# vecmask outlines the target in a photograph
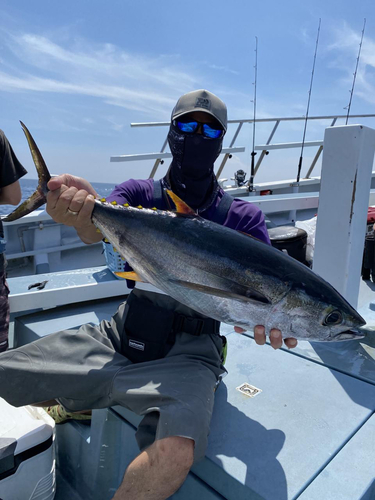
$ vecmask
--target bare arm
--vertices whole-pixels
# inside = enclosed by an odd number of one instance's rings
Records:
[[[89,244],[98,242],[103,238],[102,234],[98,232],[91,219],[91,215],[93,210],[97,193],[88,181],[79,177],[73,176],[69,174],[63,174],[50,180],[48,184],[50,191],[47,196],[47,212],[56,222],[75,227],[78,235],[84,243]]]
[[[0,189],[0,204],[3,205],[9,204],[12,205],[18,205],[21,200],[21,191],[19,181],[17,181],[13,183]]]

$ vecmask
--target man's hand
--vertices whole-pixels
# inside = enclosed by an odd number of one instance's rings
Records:
[[[275,349],[282,347],[283,340],[281,331],[277,329],[271,329],[269,337],[270,339],[271,346]],[[259,345],[265,345],[266,341],[265,327],[261,325],[254,326],[254,338],[255,342]],[[285,345],[290,349],[296,347],[298,342],[295,338],[292,337],[284,339]],[[237,333],[242,333],[247,330],[245,330],[239,327],[233,327]]]
[[[53,178],[48,182],[49,193],[47,195],[47,212],[56,222],[75,227],[80,238],[86,243],[93,243],[102,240],[102,235],[96,231],[96,229],[91,220],[91,215],[95,204],[96,192],[89,182],[84,179],[68,174],[64,174]]]

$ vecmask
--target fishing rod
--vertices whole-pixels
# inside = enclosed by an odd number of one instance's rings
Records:
[[[352,87],[350,91],[350,98],[348,106],[343,109],[348,109],[346,120],[346,124],[347,126],[348,122],[350,111],[351,104],[354,91],[354,88],[356,79],[357,71],[359,63],[362,45],[364,34],[366,22],[366,18],[364,18],[364,22],[361,39],[359,47],[359,50],[354,74]]]
[[[309,92],[305,122],[302,142],[301,151],[298,167],[297,179],[296,180],[297,184],[299,183],[301,170],[302,168],[303,155],[305,140],[307,125],[308,116],[311,96],[313,81],[315,69],[316,58],[318,46],[320,31],[321,21],[320,17],[319,22],[318,31],[317,36],[314,57],[312,71],[310,85]]]
[[[255,157],[257,153],[255,151],[255,140],[256,118],[256,101],[257,79],[257,67],[258,45],[258,39],[259,38],[255,37],[256,42],[255,49],[255,64],[254,68],[255,68],[254,90],[253,111],[254,109],[253,118],[253,137],[251,157],[251,171],[248,190],[252,193],[254,189],[253,182],[254,184],[255,166]]]

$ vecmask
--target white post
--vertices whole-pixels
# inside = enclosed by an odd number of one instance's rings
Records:
[[[325,130],[320,193],[314,256],[313,270],[329,282],[350,302],[353,307],[357,307],[363,254],[370,186],[375,147],[375,130],[359,125],[329,127]]]

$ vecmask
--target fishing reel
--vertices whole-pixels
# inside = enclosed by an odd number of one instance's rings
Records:
[[[240,187],[246,184],[246,172],[243,170],[241,169],[234,173],[234,179],[236,183],[237,186]]]

